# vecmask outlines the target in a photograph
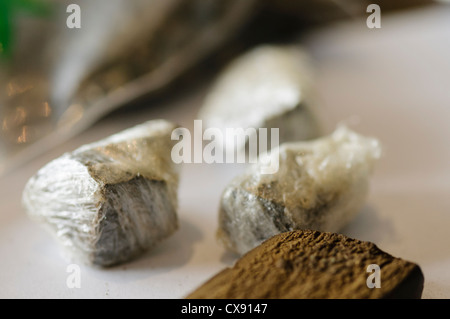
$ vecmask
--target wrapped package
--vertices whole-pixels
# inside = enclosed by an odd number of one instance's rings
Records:
[[[342,125],[330,135],[313,141],[285,143],[271,150],[270,154],[262,155],[259,162],[253,165],[243,174],[235,178],[224,190],[220,204],[218,237],[226,247],[239,254],[243,254],[270,237],[282,232],[300,229],[309,229],[333,232],[338,231],[354,218],[364,203],[368,193],[369,179],[375,163],[381,154],[380,142],[376,139],[362,136]],[[263,169],[269,162],[278,164],[271,166],[278,169],[267,175]]]
[[[215,81],[207,95],[203,105],[199,112],[199,118],[205,121],[207,127],[214,127],[226,132],[226,128],[254,128],[256,135],[259,128],[279,128],[279,144],[288,141],[308,140],[318,136],[320,130],[312,105],[314,105],[313,72],[310,57],[300,46],[293,45],[287,46],[263,45],[253,49],[234,60],[225,68]],[[241,153],[252,136],[247,136],[246,139],[241,139],[235,144],[233,140],[225,140],[225,148],[235,148]]]
[[[172,146],[171,133],[177,127],[172,123],[162,120],[154,120],[137,126],[111,136],[98,142],[83,146],[52,161],[39,170],[28,182],[23,193],[23,203],[29,216],[34,220],[44,224],[64,249],[66,257],[71,260],[80,260],[88,264],[103,266],[109,266],[125,262],[139,255],[158,242],[172,234],[178,227],[177,214],[177,201],[178,171],[170,156]]]

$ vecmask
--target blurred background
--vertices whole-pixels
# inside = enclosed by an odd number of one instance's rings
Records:
[[[21,204],[21,193],[26,182],[44,164],[65,152],[150,119],[165,118],[190,129],[213,81],[228,63],[248,50],[261,44],[295,44],[307,50],[312,57],[315,70],[314,84],[317,95],[315,110],[326,135],[340,123],[346,123],[358,132],[379,138],[385,151],[373,177],[368,203],[357,219],[342,231],[347,235],[374,242],[389,253],[419,263],[425,275],[424,298],[450,298],[450,236],[447,229],[450,224],[450,59],[450,7],[443,1],[353,1],[237,0],[128,0],[62,1],[40,0],[0,0],[0,255],[3,261],[0,267],[1,297],[180,298],[219,270],[235,261],[217,243],[214,239],[218,204],[222,189],[243,166],[195,164],[183,166],[180,188],[180,231],[142,258],[124,266],[106,270],[82,268],[82,289],[68,289],[65,284],[67,264],[50,238],[25,217]],[[367,27],[367,5],[377,3],[381,9],[381,29],[372,29]],[[81,11],[81,28],[68,28],[68,22],[75,22],[74,11],[67,12],[68,4],[78,4]]]
[[[324,0],[314,2],[286,0],[280,1],[231,0],[225,1],[197,0],[144,1],[102,0],[90,1],[4,0],[0,6],[1,75],[0,118],[2,124],[0,144],[0,174],[5,174],[24,162],[77,134],[114,110],[138,103],[139,106],[157,105],[147,100],[166,94],[175,94],[179,89],[212,75],[235,56],[259,44],[302,43],[302,37],[312,29],[343,20],[366,21],[369,2],[354,1]],[[426,0],[385,2],[378,2],[383,8],[383,15],[407,8],[431,4]]]

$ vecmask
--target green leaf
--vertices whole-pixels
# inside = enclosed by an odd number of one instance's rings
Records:
[[[52,11],[52,7],[49,2],[45,2],[34,0],[5,0],[7,1],[14,2],[14,5],[18,8],[33,14],[34,15],[45,16],[49,15]]]
[[[14,43],[14,32],[13,28],[14,20],[14,16],[19,12],[25,12],[36,16],[47,17],[53,13],[53,6],[48,2],[44,2],[36,0],[0,0],[0,57],[9,59],[12,53],[12,47]]]

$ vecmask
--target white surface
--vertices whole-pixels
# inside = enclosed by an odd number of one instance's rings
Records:
[[[351,25],[336,26],[312,37],[306,42],[318,60],[318,87],[321,117],[327,134],[341,121],[352,123],[351,127],[358,132],[380,138],[386,151],[372,177],[370,194],[366,206],[351,224],[342,231],[346,235],[373,242],[392,255],[416,262],[421,266],[425,276],[424,298],[450,298],[450,30],[450,6],[429,9],[392,18],[383,15],[382,29],[370,30],[365,27],[365,19],[357,20]],[[26,217],[20,203],[21,194],[26,180],[48,161],[83,144],[94,141],[146,120],[157,118],[173,120],[188,128],[192,127],[196,112],[205,94],[204,88],[180,97],[137,114],[109,118],[71,141],[40,158],[0,181],[0,298],[181,298],[211,276],[234,261],[234,257],[224,252],[215,239],[218,203],[222,189],[244,166],[196,164],[186,164],[183,168],[179,193],[180,201],[180,229],[176,234],[138,260],[110,269],[94,269],[81,265],[81,288],[69,289],[66,285],[68,263],[60,257],[58,248],[48,234]]]

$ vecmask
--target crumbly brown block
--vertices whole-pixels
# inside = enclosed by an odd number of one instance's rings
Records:
[[[358,299],[373,298],[420,298],[422,294],[424,279],[421,269],[418,265],[390,255],[380,250],[375,244],[350,238],[340,234],[306,230],[287,232],[274,236],[246,254],[235,263],[234,267],[225,269],[186,297],[190,299],[253,298],[269,299],[294,298],[330,298],[334,299],[343,298],[354,298]],[[381,288],[369,288],[367,284],[368,278],[373,272],[367,272],[367,267],[371,264],[376,264],[380,266]]]

